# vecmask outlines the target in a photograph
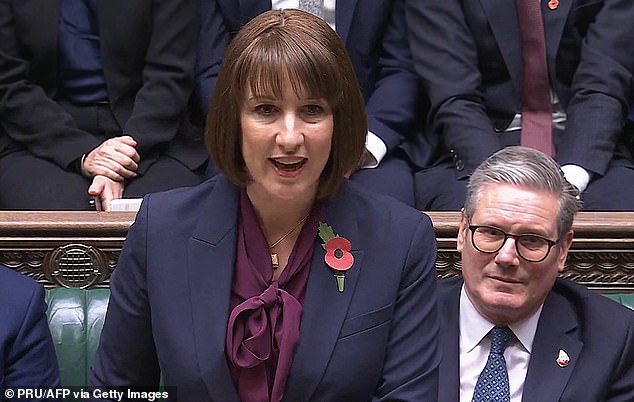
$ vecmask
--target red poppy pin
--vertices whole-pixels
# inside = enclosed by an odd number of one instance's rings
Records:
[[[562,349],[560,349],[558,355],[558,359],[557,357],[556,362],[559,367],[564,368],[568,366],[570,362],[570,358],[568,354]]]
[[[326,251],[324,259],[326,263],[334,272],[337,284],[337,288],[339,292],[344,292],[345,272],[352,267],[354,261],[354,257],[351,252],[351,244],[348,239],[335,234],[331,226],[320,221],[319,226],[319,236],[322,241],[322,246]]]

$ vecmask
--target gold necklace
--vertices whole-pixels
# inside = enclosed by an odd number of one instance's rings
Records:
[[[308,214],[302,218],[297,224],[284,234],[278,239],[269,245],[270,251],[275,247],[292,233],[297,229],[305,222],[309,215]],[[279,257],[277,253],[270,252],[272,268],[275,269],[279,268]]]

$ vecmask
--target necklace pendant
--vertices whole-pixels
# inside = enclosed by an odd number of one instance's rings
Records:
[[[277,253],[271,253],[270,256],[271,256],[271,260],[272,268],[275,269],[279,268],[279,258]]]

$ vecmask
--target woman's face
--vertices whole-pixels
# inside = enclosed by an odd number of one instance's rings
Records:
[[[259,193],[266,198],[278,198],[292,200],[300,196],[315,196],[318,188],[320,176],[329,158],[334,125],[331,107],[324,99],[313,99],[303,94],[295,95],[291,83],[286,83],[282,98],[277,98],[272,95],[257,97],[249,91],[241,110],[242,152],[245,163],[252,180],[247,186],[250,194]]]

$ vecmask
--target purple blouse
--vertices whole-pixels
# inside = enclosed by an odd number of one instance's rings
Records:
[[[316,203],[301,231],[289,258],[288,263],[278,280],[272,280],[273,273],[269,247],[246,192],[242,190],[237,245],[237,251],[226,340],[227,359],[241,402],[279,402],[283,397],[295,350],[299,340],[299,330],[303,305],[319,222],[324,214],[323,203]]]

